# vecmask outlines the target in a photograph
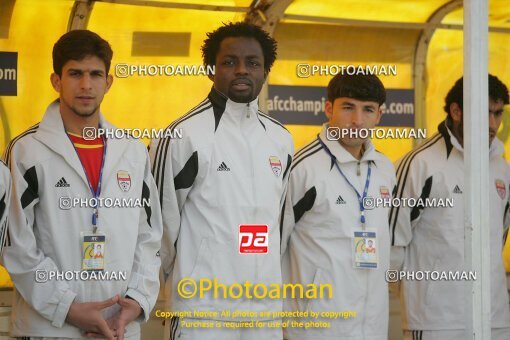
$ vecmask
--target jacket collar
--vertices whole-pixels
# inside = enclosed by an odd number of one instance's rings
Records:
[[[60,113],[60,105],[57,99],[49,105],[37,130],[34,137],[53,151],[61,156],[66,163],[77,173],[88,186],[88,181],[83,168],[81,162],[75,149],[65,130]],[[108,179],[113,173],[116,165],[122,156],[128,144],[127,140],[112,138],[107,140],[106,145],[106,152],[102,180],[106,183]],[[107,129],[115,129],[115,127],[104,119],[103,115],[100,112],[100,127]]]
[[[450,128],[451,124],[449,118],[447,118],[439,124],[438,129],[439,132],[444,138],[447,150],[447,159],[454,148],[459,151],[462,156],[463,154],[463,147],[452,133]],[[504,146],[502,142],[496,137],[495,137],[492,142],[489,149],[489,157],[502,157],[504,150]]]
[[[253,118],[258,117],[258,97],[252,101],[248,103],[239,103],[235,102],[230,99],[225,95],[212,87],[208,97],[212,104],[215,120],[215,132],[222,117],[225,112],[234,119],[240,119],[247,114],[247,110],[251,111],[250,112],[250,118],[253,117]]]
[[[359,161],[353,156],[336,140],[328,140],[326,132],[329,127],[328,123],[324,124],[319,136],[322,141],[338,161],[340,164],[344,163],[355,162]],[[376,162],[381,161],[383,156],[375,150],[373,143],[368,138],[364,144],[365,150],[361,159],[360,162],[366,162],[371,161]]]

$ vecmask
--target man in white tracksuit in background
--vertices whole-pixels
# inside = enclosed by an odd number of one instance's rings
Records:
[[[401,206],[392,208],[390,216],[390,229],[392,244],[391,258],[392,267],[410,272],[427,271],[447,275],[464,271],[464,192],[463,117],[463,79],[460,78],[446,96],[444,109],[448,117],[439,124],[438,131],[421,146],[404,156],[397,164],[397,186],[396,197],[406,199],[451,200],[454,206],[425,207],[424,205],[411,208]],[[490,263],[491,289],[491,339],[496,340],[510,339],[510,314],[505,272],[502,261],[502,241],[504,226],[508,226],[509,202],[510,168],[503,157],[504,150],[502,142],[495,137],[503,117],[503,105],[510,103],[507,87],[497,78],[489,74],[489,131],[490,211],[490,225],[482,227],[490,228],[491,259]],[[401,285],[402,325],[405,339],[433,340],[467,340],[465,332],[465,283],[468,276],[466,271],[466,277],[455,280],[402,280]]]
[[[11,187],[11,181],[10,174],[9,170],[4,163],[0,159],[0,255],[5,243],[5,239],[7,228],[7,220],[9,207],[10,203]]]
[[[160,194],[163,214],[164,234],[162,245],[162,268],[167,279],[167,290],[171,310],[184,312],[203,311],[212,312],[204,316],[194,316],[171,320],[170,338],[238,340],[251,339],[282,339],[281,327],[272,328],[237,325],[240,328],[228,328],[220,321],[236,321],[271,320],[273,316],[259,318],[259,312],[281,311],[282,303],[280,298],[247,298],[247,290],[238,298],[224,296],[224,288],[219,288],[218,297],[213,297],[214,289],[204,293],[203,297],[181,295],[178,291],[182,278],[190,278],[200,285],[200,280],[216,280],[227,287],[237,284],[281,284],[279,217],[285,194],[293,152],[293,142],[290,133],[278,122],[258,110],[258,95],[276,57],[276,42],[259,27],[245,23],[227,24],[208,34],[202,49],[205,65],[215,66],[212,90],[204,101],[169,126],[170,130],[181,129],[183,138],[153,140],[150,146],[153,171]],[[196,317],[212,328],[182,326]],[[233,312],[253,312],[255,316],[234,317]],[[233,315],[222,314],[226,310]]]
[[[282,255],[282,272],[284,282],[306,285],[314,284],[319,292],[320,285],[332,285],[332,297],[325,294],[316,298],[297,298],[285,300],[285,312],[346,312],[337,319],[324,317],[314,318],[296,318],[291,320],[304,323],[312,321],[330,323],[328,327],[320,324],[304,327],[289,327],[285,329],[286,340],[331,339],[382,340],[388,337],[388,288],[385,278],[389,263],[388,207],[374,207],[369,201],[379,198],[390,198],[395,184],[395,176],[393,166],[388,158],[376,151],[370,139],[357,137],[354,133],[373,128],[378,124],[381,116],[381,105],[385,102],[386,94],[383,84],[376,76],[346,75],[337,75],[330,81],[325,109],[328,120],[318,137],[296,153],[291,171],[283,218]],[[340,136],[341,131],[353,133]]]
[[[111,130],[115,129],[100,114],[100,105],[113,80],[108,73],[113,53],[109,44],[95,33],[85,30],[75,30],[64,34],[54,46],[52,84],[60,98],[49,105],[41,122],[14,139],[7,147],[5,159],[11,170],[13,186],[6,244],[4,248],[3,262],[15,285],[16,291],[13,307],[11,331],[12,336],[34,339],[51,338],[80,339],[93,336],[111,339],[141,339],[139,321],[147,320],[156,301],[159,290],[160,248],[162,232],[162,223],[156,186],[151,174],[149,156],[143,143],[137,140],[95,137],[85,131],[97,132],[98,127]],[[112,206],[106,200],[129,203]]]

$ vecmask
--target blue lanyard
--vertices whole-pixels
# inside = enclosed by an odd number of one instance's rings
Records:
[[[96,205],[93,209],[92,219],[93,233],[96,233],[97,229],[98,210],[97,206],[99,197],[101,192],[102,180],[103,170],[105,161],[106,149],[107,145],[105,136],[102,137],[103,143],[103,153],[101,166],[97,189],[95,192],[87,172],[84,165],[74,144],[67,132],[66,133],[79,159],[85,174],[89,188],[95,200],[94,200]]]
[[[365,210],[363,203],[363,200],[367,197],[370,180],[371,174],[371,163],[369,160],[368,166],[367,175],[363,193],[361,196],[360,194],[352,183],[348,179],[343,172],[339,166],[336,158],[318,135],[318,140],[328,154],[331,158],[339,172],[356,194],[359,202],[360,217],[360,221],[363,228],[366,221],[364,212]]]

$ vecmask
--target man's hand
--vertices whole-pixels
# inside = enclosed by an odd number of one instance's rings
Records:
[[[66,318],[66,322],[83,330],[96,333],[101,334],[109,340],[114,340],[114,335],[108,326],[107,322],[103,318],[101,312],[104,309],[114,305],[119,302],[120,297],[117,295],[112,298],[103,301],[95,302],[79,303],[73,302],[71,305]]]
[[[121,307],[120,311],[115,315],[107,320],[106,321],[109,328],[112,333],[116,336],[118,340],[124,340],[125,327],[131,322],[138,318],[141,314],[142,310],[138,302],[132,299],[128,298],[120,298],[118,303]],[[92,331],[84,334],[89,337],[99,337],[102,335],[96,332]]]
[[[121,308],[118,314],[112,318],[113,324],[116,331],[118,340],[124,340],[125,327],[131,322],[138,318],[142,311],[141,307],[138,302],[132,299],[125,297],[127,298],[120,298],[118,303],[121,307]]]

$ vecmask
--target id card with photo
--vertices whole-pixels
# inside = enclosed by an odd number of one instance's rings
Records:
[[[362,231],[355,231],[352,240],[352,250],[353,264],[354,268],[363,269],[377,269],[378,265],[378,252],[377,235],[375,230],[366,230]]]
[[[87,271],[104,271],[105,267],[105,257],[106,235],[102,233],[87,233],[81,232],[82,254],[82,270]]]

